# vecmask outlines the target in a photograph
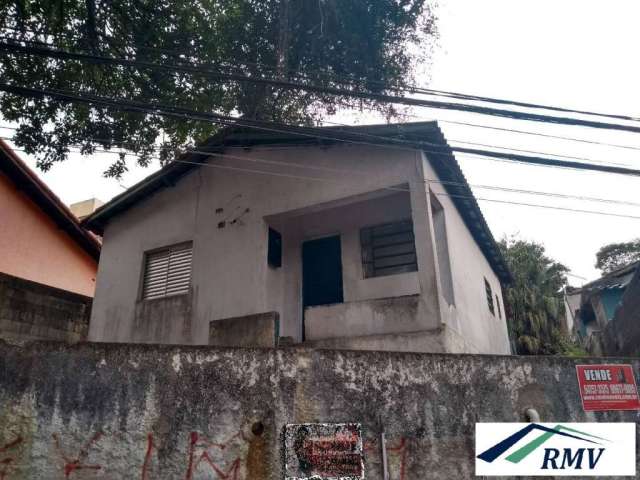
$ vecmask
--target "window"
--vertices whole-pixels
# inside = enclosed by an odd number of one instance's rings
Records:
[[[192,243],[184,243],[146,253],[145,255],[142,297],[145,300],[153,299],[188,293],[191,285]]]
[[[449,305],[453,305],[455,303],[451,268],[446,227],[446,222],[444,209],[434,194],[430,194],[430,201],[435,240],[436,254],[442,295]]]
[[[412,220],[404,220],[402,221],[364,228],[360,231],[362,261],[365,278],[377,277],[396,274],[417,271],[417,262]]]
[[[282,263],[282,237],[280,233],[273,229],[269,227],[268,234],[268,254],[267,252],[268,265],[273,268],[277,268],[281,267]]]
[[[496,294],[495,296],[496,304],[498,312],[498,316],[501,320],[502,318],[502,312],[500,304],[498,295]]]
[[[491,287],[489,283],[485,277],[484,281],[485,285],[486,295],[488,305],[490,313],[495,316],[495,310],[493,300],[493,296]]]

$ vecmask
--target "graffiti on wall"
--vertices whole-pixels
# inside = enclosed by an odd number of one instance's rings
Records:
[[[13,469],[16,460],[14,456],[13,457],[15,451],[20,445],[23,441],[22,437],[18,437],[13,440],[0,447],[0,480],[8,479],[8,475]]]
[[[183,458],[179,478],[183,480],[209,479],[214,480],[249,480],[251,476],[251,444],[256,440],[248,437],[262,435],[262,431],[247,434],[241,430],[222,440],[211,439],[196,430],[183,435]],[[377,440],[362,441],[359,425],[357,430],[347,428],[338,432],[315,432],[315,436],[297,437],[298,443],[292,448],[297,448],[300,456],[316,465],[315,475],[323,475],[327,478],[341,474],[340,478],[361,478],[364,473],[364,455],[374,465],[379,465],[380,447]],[[121,440],[121,436],[96,431],[77,441],[70,441],[68,435],[56,432],[50,436],[51,451],[55,458],[55,468],[59,470],[56,478],[69,480],[99,477],[109,479],[109,467],[96,459],[98,450],[109,449],[113,442]],[[140,459],[133,462],[132,477],[144,480],[159,480],[165,477],[159,466],[159,443],[153,433],[147,433],[140,445]],[[19,449],[25,445],[24,437],[16,436],[0,445],[0,480],[24,479],[25,460]],[[406,438],[401,437],[386,446],[389,465],[390,480],[406,480],[408,451]]]

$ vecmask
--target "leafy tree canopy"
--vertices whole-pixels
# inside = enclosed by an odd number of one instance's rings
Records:
[[[640,261],[640,239],[636,239],[628,242],[614,243],[603,246],[596,254],[597,261],[595,266],[602,271],[604,275],[616,269],[630,264],[636,261]]]
[[[576,349],[561,331],[561,320],[564,314],[562,299],[562,290],[567,284],[567,267],[546,256],[544,245],[512,237],[503,239],[500,243],[500,248],[513,275],[514,281],[506,290],[506,309],[511,335],[516,345],[517,354],[571,354]]]
[[[0,33],[5,41],[21,41],[28,47],[39,41],[63,50],[149,62],[217,68],[229,72],[308,82],[323,86],[344,86],[345,79],[354,87],[370,93],[383,93],[412,83],[416,66],[426,59],[436,35],[434,13],[425,0],[17,0],[0,2]],[[241,81],[213,81],[198,74],[91,64],[77,60],[48,59],[4,52],[0,56],[0,79],[12,85],[69,91],[152,104],[172,105],[194,110],[307,125],[319,122],[324,115],[333,113],[338,107],[364,105],[394,115],[393,107],[368,101],[283,89]],[[180,149],[204,139],[216,131],[216,125],[206,122],[62,102],[47,98],[35,100],[0,92],[0,112],[6,120],[20,123],[14,142],[39,158],[39,167],[46,171],[56,161],[65,160],[71,146],[79,145],[83,153],[90,154],[97,148],[124,148],[135,153],[142,166],[157,154],[165,161]],[[124,155],[105,174],[117,177],[127,169]]]

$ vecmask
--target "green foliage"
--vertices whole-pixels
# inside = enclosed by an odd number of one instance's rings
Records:
[[[275,77],[326,86],[344,86],[345,79],[361,90],[380,94],[412,83],[416,66],[426,59],[436,34],[434,14],[426,0],[45,0],[0,1],[0,31],[5,38],[45,42],[64,50],[157,63],[194,65],[247,75]],[[395,111],[391,105],[322,94],[288,90],[240,81],[213,81],[196,74],[89,64],[80,61],[49,59],[3,53],[0,57],[0,76],[3,82],[23,86],[71,91],[154,104],[171,105],[204,112],[236,115],[247,118],[310,125],[341,107],[366,105],[393,117]],[[66,158],[70,146],[80,144],[84,153],[91,154],[97,145],[107,148],[124,148],[137,154],[139,164],[146,165],[161,143],[160,158],[165,161],[183,147],[202,141],[219,128],[210,123],[107,108],[68,104],[49,99],[31,100],[2,92],[0,96],[0,113],[7,120],[21,123],[14,142],[29,153],[38,155],[40,168],[45,169]],[[105,173],[116,177],[126,171],[126,157],[122,157]]]
[[[640,261],[640,238],[632,241],[619,243],[614,243],[603,246],[596,254],[597,261],[595,266],[605,274],[624,266],[628,265],[636,261]]]
[[[564,313],[562,298],[562,289],[566,286],[568,269],[563,265],[547,257],[543,246],[535,242],[530,242],[512,237],[503,239],[500,243],[500,247],[514,278],[513,284],[506,289],[506,308],[510,331],[518,354],[569,355],[578,355],[581,353],[559,329]]]

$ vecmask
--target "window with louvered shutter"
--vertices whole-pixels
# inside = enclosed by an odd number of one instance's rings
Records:
[[[484,278],[485,288],[488,306],[490,313],[495,316],[495,310],[492,291],[491,287],[489,283],[486,278]]]
[[[189,293],[191,281],[192,251],[192,243],[171,246],[167,248],[146,253],[145,258],[142,299],[147,300]]]
[[[362,260],[365,278],[385,276],[401,273],[417,271],[417,263],[413,225],[411,219],[402,221],[364,228],[360,231]]]

